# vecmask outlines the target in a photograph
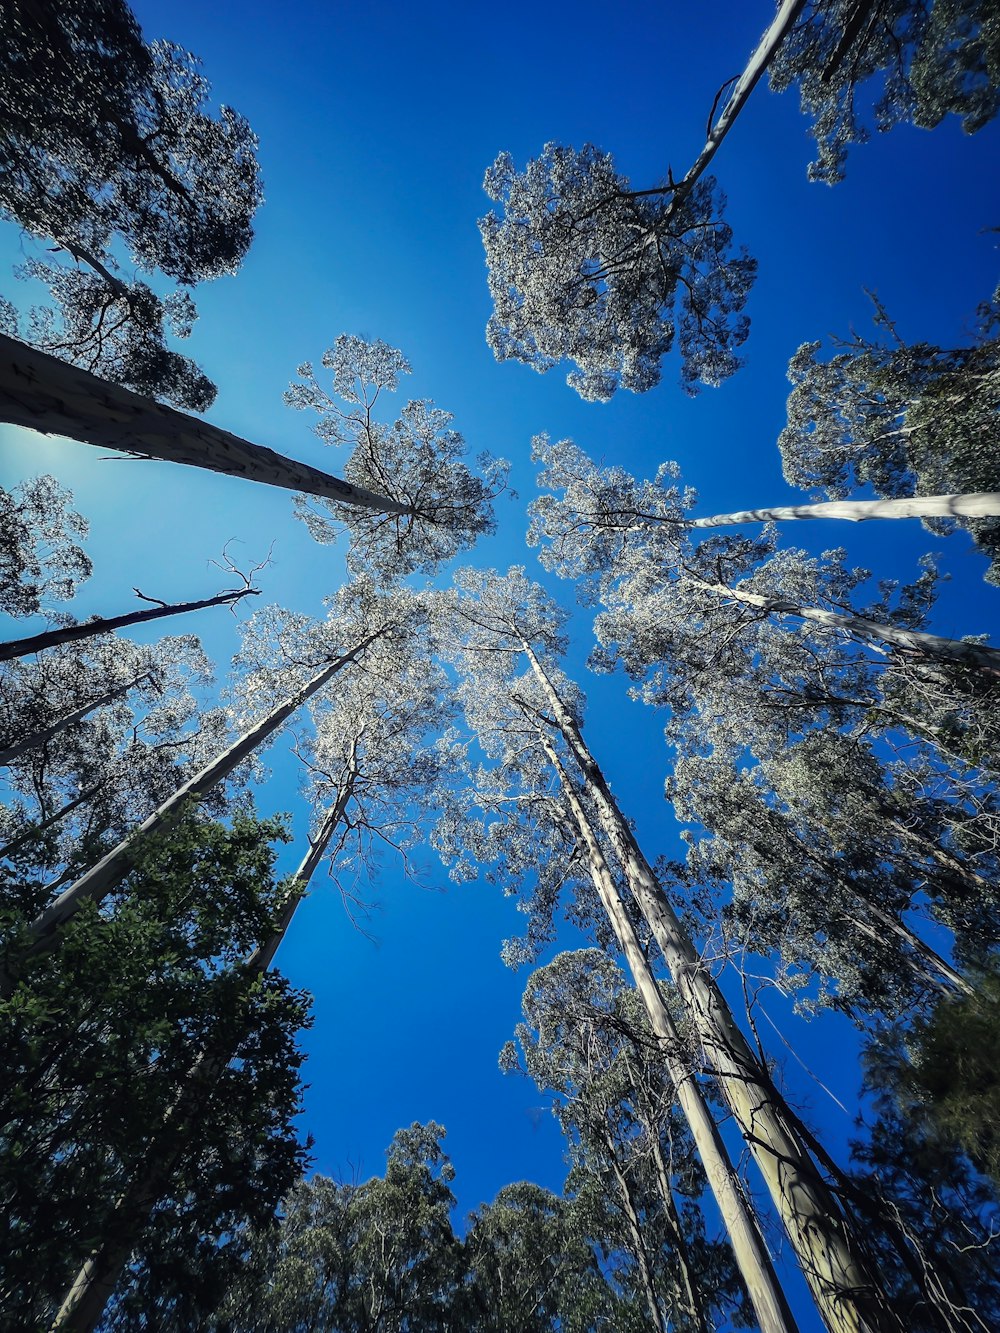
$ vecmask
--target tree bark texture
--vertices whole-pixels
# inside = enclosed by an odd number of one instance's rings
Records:
[[[45,434],[62,436],[105,449],[197,467],[380,512],[407,515],[413,512],[405,505],[360,488],[306,464],[285,457],[265,446],[254,444],[209,423],[144,397],[6,336],[0,334],[0,420]]]
[[[581,770],[604,831],[619,858],[636,901],[655,938],[686,1009],[696,1028],[706,1061],[760,1169],[829,1333],[902,1333],[898,1322],[881,1298],[878,1279],[869,1269],[860,1238],[817,1168],[781,1096],[748,1044],[714,978],[702,963],[685,928],[663,892],[580,732],[529,644],[521,644],[543,689],[558,727]]]
[[[889,499],[831,501],[748,510],[689,519],[687,525],[694,529],[737,525],[742,523],[826,518],[858,522],[874,519],[890,519],[938,517],[982,518],[1000,515],[1000,491]]]

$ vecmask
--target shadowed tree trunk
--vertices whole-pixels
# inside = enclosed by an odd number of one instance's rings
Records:
[[[0,848],[0,857],[8,857],[16,850],[60,821],[99,792],[102,784],[97,784],[85,790],[52,814],[33,824],[23,833],[18,835]]]
[[[158,1132],[152,1136],[145,1161],[141,1163],[132,1181],[117,1201],[106,1238],[83,1263],[50,1327],[50,1333],[92,1333],[118,1283],[155,1206],[169,1190],[176,1165],[189,1140],[184,1131],[195,1116],[200,1098],[215,1082],[230,1057],[203,1053],[191,1068],[188,1081],[165,1116]],[[275,953],[343,815],[351,791],[348,778],[292,879],[274,934],[245,961],[248,985],[267,973]]]
[[[11,746],[0,749],[0,765],[9,766],[12,761],[24,753],[43,745],[69,726],[80,720],[93,711],[123,697],[144,678],[139,677],[64,715],[51,725],[30,734]]]
[[[52,647],[175,615],[221,605],[230,605],[249,595],[259,595],[258,589],[248,587],[243,589],[227,591],[210,598],[184,603],[166,604],[109,618],[99,618],[58,628],[25,638],[0,643],[0,661],[23,657]]]
[[[353,485],[309,465],[286,458],[265,446],[253,444],[220,428],[127,390],[6,336],[0,334],[0,421],[132,455],[189,465],[390,514],[413,515],[412,508]]]

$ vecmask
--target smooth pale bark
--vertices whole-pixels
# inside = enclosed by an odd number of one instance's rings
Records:
[[[676,207],[687,195],[704,172],[785,38],[791,30],[804,6],[805,0],[784,0],[736,83],[722,112],[710,129],[708,138],[698,157],[677,187],[672,197],[669,211]]]
[[[6,336],[0,334],[0,420],[45,434],[62,436],[105,449],[192,466],[385,513],[415,516],[412,508],[353,485],[309,465],[285,457],[265,446],[254,444],[209,423],[143,397]]]
[[[123,697],[144,678],[139,677],[62,716],[50,726],[30,734],[15,744],[0,750],[0,765],[9,766],[12,761],[21,755],[44,744],[69,726],[80,720],[93,711]]]
[[[857,636],[903,649],[912,655],[933,661],[944,661],[987,672],[991,675],[1000,675],[1000,650],[982,645],[971,644],[945,637],[865,619],[861,617],[805,606],[777,597],[768,597],[726,585],[717,585],[692,577],[695,585],[725,600],[733,600],[773,614],[787,614]]]
[[[99,903],[120,883],[133,867],[137,845],[144,836],[164,831],[175,823],[188,803],[199,798],[214,787],[265,741],[304,703],[318,691],[342,668],[355,660],[355,656],[387,631],[387,626],[365,637],[348,653],[329,663],[301,689],[276,708],[225,751],[186,782],[123,841],[60,895],[29,927],[31,942],[18,958],[18,962],[54,946],[61,926],[70,919],[85,901],[93,900]],[[18,982],[9,967],[0,971],[0,998],[8,998]]]
[[[192,1117],[201,1098],[220,1075],[228,1060],[203,1054],[191,1068],[188,1083],[165,1114],[159,1133],[153,1137],[143,1164],[116,1204],[108,1236],[83,1263],[50,1327],[51,1333],[92,1333],[119,1282],[154,1207],[169,1189],[173,1172],[186,1143],[183,1130],[178,1134],[174,1128],[182,1118]],[[294,875],[273,936],[248,958],[245,965],[248,981],[256,981],[266,973],[334,833],[341,820],[350,792],[349,781],[325,817],[320,829]],[[166,1134],[176,1135],[173,1148],[163,1145]]]
[[[228,591],[209,598],[185,603],[167,604],[108,618],[96,618],[92,620],[58,628],[32,636],[0,643],[0,661],[28,656],[48,648],[171,616],[216,606],[231,605],[247,595],[259,595],[259,589],[249,588]]]
[[[651,1026],[724,1223],[739,1271],[746,1285],[762,1333],[796,1333],[797,1326],[778,1281],[767,1247],[741,1188],[736,1173],[701,1088],[687,1063],[684,1044],[650,969],[637,934],[619,896],[612,873],[586,811],[548,736],[540,729],[539,742],[558,777],[580,835],[586,847],[591,878],[624,955]]]
[[[816,1166],[787,1107],[738,1026],[713,976],[703,965],[691,939],[655,877],[572,716],[563,703],[529,643],[521,644],[544,692],[556,724],[576,759],[604,830],[621,863],[633,895],[656,940],[675,985],[698,1034],[707,1063],[761,1171],[821,1315],[830,1333],[901,1333],[899,1322],[881,1299],[878,1281],[869,1269],[851,1225]]]
[[[951,517],[980,518],[1000,515],[1000,491],[891,499],[832,501],[740,511],[724,514],[688,519],[687,526],[694,528],[710,528],[756,522],[814,519],[834,519],[858,522],[874,519],[899,519],[913,517]]]
[[[24,832],[0,847],[0,857],[8,857],[16,850],[60,821],[100,791],[102,784],[98,783],[87,789],[52,814],[33,824]]]

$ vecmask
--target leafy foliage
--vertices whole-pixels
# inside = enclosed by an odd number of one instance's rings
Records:
[[[567,381],[583,398],[606,402],[620,387],[643,393],[660,381],[661,363],[678,337],[682,360],[682,383],[691,392],[698,382],[717,386],[741,365],[736,351],[748,336],[749,322],[742,312],[757,266],[744,250],[733,254],[731,228],[722,220],[725,198],[707,176],[673,199],[674,183],[635,191],[609,155],[588,144],[580,150],[552,143],[520,173],[508,153],[502,153],[486,174],[484,188],[502,212],[490,212],[480,221],[495,309],[487,328],[488,342],[499,360],[515,358],[543,373],[565,359],[576,364]]]

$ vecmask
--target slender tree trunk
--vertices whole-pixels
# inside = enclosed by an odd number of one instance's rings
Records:
[[[804,6],[805,0],[784,0],[778,11],[739,77],[721,114],[709,130],[707,141],[693,164],[674,191],[667,212],[673,212],[688,194],[707,168],[726,135],[742,110],[754,88],[767,69],[782,42],[791,30]]]
[[[13,852],[51,827],[99,792],[103,784],[97,784],[83,791],[79,795],[56,811],[35,824],[0,848],[0,857],[9,858]]]
[[[640,1107],[640,1118],[649,1139],[653,1157],[658,1190],[668,1222],[680,1275],[680,1295],[694,1333],[711,1333],[701,1291],[692,1273],[689,1249],[663,1153],[656,1113],[647,1089],[642,1086],[641,1074],[633,1078]]]
[[[27,656],[60,644],[77,641],[170,616],[217,606],[233,604],[247,595],[259,595],[259,589],[249,588],[224,592],[214,597],[186,603],[166,604],[109,618],[99,618],[51,630],[29,637],[0,643],[0,661]]]
[[[0,335],[0,420],[45,434],[64,436],[103,449],[194,466],[385,513],[414,516],[412,508],[353,485],[309,465],[286,458],[267,447],[253,444],[216,426],[136,394],[6,336]]]
[[[685,1007],[695,1025],[707,1062],[763,1175],[829,1333],[900,1333],[900,1324],[882,1299],[878,1281],[868,1266],[860,1239],[811,1157],[768,1074],[761,1065],[734,1018],[716,981],[703,965],[684,926],[664,894],[571,715],[527,642],[521,643],[547,699],[556,724],[579,765],[602,826],[621,863],[633,895],[656,940]]]
[[[178,1122],[186,1129],[188,1120],[194,1116],[201,1097],[215,1082],[229,1058],[213,1057],[204,1052],[191,1068],[188,1083],[166,1113],[160,1131],[152,1139],[145,1161],[116,1203],[106,1238],[83,1263],[50,1327],[50,1333],[92,1333],[119,1281],[155,1206],[168,1190],[177,1160],[191,1138],[182,1132],[169,1147],[164,1140]],[[351,789],[349,781],[342,789],[293,877],[281,916],[272,936],[247,959],[245,966],[248,982],[256,981],[265,974],[317,867],[321,863],[333,834],[341,820]]]
[[[826,518],[858,522],[873,519],[899,519],[913,517],[988,517],[1000,515],[1000,491],[908,498],[822,502],[748,510],[690,519],[686,525],[694,529],[737,525],[742,523]]]
[[[213,788],[275,732],[297,709],[318,691],[341,669],[355,660],[357,654],[386,632],[387,626],[366,636],[348,653],[329,663],[309,682],[252,728],[230,747],[186,782],[124,840],[68,888],[32,922],[29,928],[32,942],[15,960],[0,971],[0,998],[8,998],[17,983],[14,973],[21,961],[54,947],[60,927],[70,919],[85,901],[93,900],[99,903],[122,881],[134,865],[136,845],[144,836],[168,830],[178,819],[187,803],[200,797]]]
[[[696,586],[722,599],[736,601],[771,614],[792,615],[839,631],[896,647],[919,658],[954,663],[987,672],[991,676],[1000,675],[1000,650],[870,620],[857,616],[804,606],[778,597],[769,597],[721,584],[715,584],[690,576]]]
[[[630,1240],[630,1248],[639,1267],[644,1295],[652,1324],[657,1333],[669,1333],[658,1301],[648,1253],[644,1241],[641,1224],[629,1183],[614,1154],[613,1146],[605,1144],[608,1160],[617,1188]]]
[[[587,813],[548,736],[539,729],[539,741],[559,780],[579,833],[586,847],[591,877],[629,967],[634,982],[641,997],[679,1103],[686,1118],[729,1237],[739,1271],[747,1287],[762,1333],[796,1333],[797,1327],[775,1273],[768,1250],[740,1185],[717,1125],[707,1105],[702,1089],[692,1072],[683,1041],[646,960],[640,942],[618,893],[614,878]]]
[[[31,750],[42,746],[69,726],[79,721],[89,713],[124,696],[145,678],[141,676],[64,715],[51,725],[30,734],[14,744],[0,750],[0,765],[9,766],[14,759]]]

